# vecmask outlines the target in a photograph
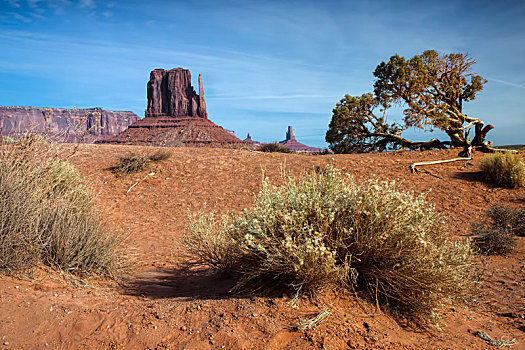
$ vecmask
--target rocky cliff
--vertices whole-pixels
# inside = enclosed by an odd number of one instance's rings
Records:
[[[199,74],[199,94],[198,96],[191,84],[191,74],[189,70],[178,68],[169,70],[159,69],[153,70],[150,74],[150,79],[147,85],[148,106],[145,112],[145,117],[157,117],[161,116],[178,117],[196,117],[207,118],[206,106],[203,94],[202,78]]]
[[[8,106],[0,106],[0,133],[4,135],[15,135],[31,130],[37,132],[55,136],[56,135],[62,136],[65,141],[77,141],[81,140],[89,142],[95,139],[104,139],[118,134],[126,129],[130,125],[140,119],[137,115],[129,111],[109,111],[102,108],[78,109],[47,108],[31,107]]]

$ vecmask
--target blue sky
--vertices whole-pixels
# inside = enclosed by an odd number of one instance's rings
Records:
[[[45,107],[103,107],[110,110],[131,110],[143,117],[147,103],[146,86],[150,71],[156,68],[169,69],[179,67],[190,69],[196,87],[198,74],[202,72],[209,119],[244,138],[249,131],[254,139],[269,142],[283,139],[288,125],[295,126],[297,140],[312,146],[327,147],[324,138],[334,105],[346,94],[359,95],[372,90],[374,67],[394,54],[410,57],[432,48],[442,53],[459,52],[468,53],[478,61],[473,70],[489,81],[476,100],[464,105],[464,111],[496,126],[487,137],[497,144],[525,143],[525,1],[307,1],[194,1],[0,0],[0,104]],[[407,130],[406,137],[420,140],[442,135]],[[391,111],[390,119],[398,119],[400,111]]]

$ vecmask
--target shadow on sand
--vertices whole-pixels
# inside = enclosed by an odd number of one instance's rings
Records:
[[[255,290],[233,291],[236,285],[237,279],[232,275],[212,270],[203,270],[180,268],[166,268],[147,271],[127,281],[124,288],[124,294],[135,296],[140,296],[154,299],[169,298],[181,298],[190,300],[201,299],[213,300],[231,298],[237,298],[241,299],[259,296],[264,297],[278,297],[282,296],[284,292],[282,288],[278,288],[273,291],[264,290],[264,292]]]
[[[461,172],[456,172],[453,176],[454,178],[468,181],[473,182],[478,182],[483,183],[490,187],[494,187],[493,185],[485,181],[485,179],[484,175],[482,171],[459,171]]]

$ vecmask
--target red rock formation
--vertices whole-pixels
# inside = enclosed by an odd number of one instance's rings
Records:
[[[191,71],[180,68],[170,70],[158,69],[153,70],[150,74],[150,79],[147,86],[148,100],[148,106],[145,113],[146,117],[170,116],[174,117],[187,116],[206,118],[207,117],[205,101],[204,102],[202,80],[199,74],[199,89],[200,95],[197,95],[191,84]]]
[[[295,152],[303,152],[307,153],[316,152],[320,152],[323,150],[322,149],[305,145],[295,140],[295,132],[292,126],[288,126],[288,129],[286,133],[286,138],[285,140],[280,142],[282,144],[286,146],[290,151]]]
[[[102,108],[78,109],[48,108],[32,107],[10,106],[0,106],[0,134],[7,135],[14,135],[26,132],[30,130],[52,136],[58,135],[65,141],[83,141],[90,142],[96,139],[103,139],[116,135],[124,130],[134,122],[140,119],[137,115],[132,112],[126,111],[107,111]]]
[[[207,119],[206,104],[204,98],[204,92],[201,75],[199,73],[199,95],[196,94],[191,84],[191,71],[180,68],[170,70],[158,69],[153,70],[150,75],[150,80],[147,85],[148,97],[148,106],[145,112],[145,118],[134,123],[126,131],[106,141],[112,143],[123,143],[180,147],[184,146],[201,147],[199,146],[220,147],[235,145],[242,146],[249,145]]]
[[[198,79],[199,87],[199,115],[204,118],[207,118],[206,103],[204,99],[204,93],[201,74],[199,74],[199,81]]]

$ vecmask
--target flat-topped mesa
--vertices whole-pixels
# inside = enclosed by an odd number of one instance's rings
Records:
[[[9,136],[16,136],[30,131],[44,134],[48,136],[59,136],[60,141],[69,142],[89,142],[106,139],[116,135],[127,129],[127,127],[140,119],[136,114],[130,111],[110,111],[99,107],[82,109],[72,108],[73,109],[59,108],[35,107],[13,106],[0,106],[0,135]]]
[[[172,117],[194,117],[207,118],[206,106],[203,89],[201,75],[199,75],[199,94],[197,94],[191,84],[191,74],[189,70],[181,68],[170,69],[172,70],[156,69],[150,73],[150,79],[147,85],[148,106],[145,112],[145,117],[161,117],[165,116]]]

